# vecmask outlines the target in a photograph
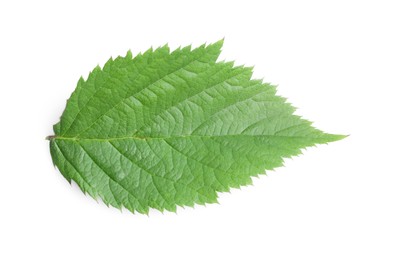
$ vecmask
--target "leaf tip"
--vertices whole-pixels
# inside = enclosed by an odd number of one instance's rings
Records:
[[[332,134],[328,135],[331,137],[331,142],[342,140],[350,136],[349,134],[347,135],[343,135]]]

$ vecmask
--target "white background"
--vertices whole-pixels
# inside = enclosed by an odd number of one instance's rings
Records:
[[[393,259],[393,171],[392,162],[393,10],[388,1],[233,1],[197,1],[65,1],[61,4],[50,1],[1,1],[0,6],[0,175],[0,259],[303,259]],[[221,59],[236,60],[237,64],[255,65],[254,77],[279,85],[278,92],[299,108],[297,113],[315,122],[315,126],[330,133],[351,134],[343,141],[307,149],[302,156],[286,161],[286,165],[254,181],[254,185],[220,195],[220,204],[180,209],[177,214],[152,211],[149,216],[121,212],[83,195],[74,183],[71,187],[52,164],[45,136],[52,134],[52,125],[57,122],[78,79],[98,64],[102,65],[111,56],[124,55],[129,48],[135,53],[167,43],[174,48],[192,43],[194,47],[206,42],[211,43],[225,37]]]

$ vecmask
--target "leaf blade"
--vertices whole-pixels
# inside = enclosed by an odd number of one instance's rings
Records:
[[[276,95],[275,86],[252,79],[252,68],[236,67],[230,62],[216,62],[222,46],[222,41],[214,44],[199,47],[193,50],[189,46],[170,53],[168,46],[148,51],[133,58],[130,54],[122,58],[110,59],[103,69],[95,68],[86,81],[80,80],[76,89],[69,100],[60,121],[54,128],[56,136],[50,140],[50,148],[53,161],[68,181],[74,180],[84,192],[95,198],[99,197],[107,204],[118,208],[125,207],[132,212],[148,213],[150,208],[161,210],[176,211],[176,207],[217,202],[218,193],[250,184],[252,177],[282,165],[283,158],[294,156],[307,146],[339,140],[345,136],[326,134],[312,127],[310,122],[294,115],[295,109],[282,98]]]

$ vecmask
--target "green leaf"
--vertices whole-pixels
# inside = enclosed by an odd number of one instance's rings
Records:
[[[175,211],[176,207],[217,202],[218,193],[252,183],[251,178],[281,165],[284,158],[299,154],[304,147],[339,140],[345,136],[327,134],[312,127],[311,123],[292,113],[296,110],[281,97],[277,96],[275,87],[260,80],[251,79],[252,68],[234,66],[233,62],[216,62],[222,46],[222,41],[207,46],[203,45],[192,50],[190,46],[170,52],[167,46],[149,50],[133,58],[130,52],[124,57],[109,60],[102,69],[96,66],[86,81],[81,78],[69,100],[59,123],[54,126],[55,135],[48,138],[53,162],[68,181],[75,181],[83,191],[95,198],[101,198],[106,204],[119,208],[125,207],[133,212],[147,213],[151,209]]]

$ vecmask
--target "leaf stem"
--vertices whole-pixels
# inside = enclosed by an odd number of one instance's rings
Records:
[[[57,137],[55,136],[57,135],[50,135],[46,137],[45,140],[49,140],[49,141]]]

